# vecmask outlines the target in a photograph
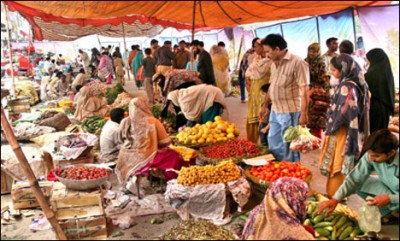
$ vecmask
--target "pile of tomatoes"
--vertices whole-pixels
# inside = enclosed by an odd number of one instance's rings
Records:
[[[55,174],[60,177],[68,179],[77,180],[91,180],[103,178],[109,176],[113,172],[109,169],[99,167],[91,166],[77,166],[79,167],[58,168],[55,170]]]
[[[258,155],[262,152],[254,143],[247,140],[241,140],[236,138],[226,142],[203,148],[201,150],[207,157],[212,158],[224,159],[236,157],[250,157]]]
[[[254,167],[251,168],[251,174],[259,179],[269,182],[273,182],[282,177],[293,177],[305,180],[312,172],[304,166],[300,162],[294,163],[283,161],[281,162],[270,162],[264,166]]]

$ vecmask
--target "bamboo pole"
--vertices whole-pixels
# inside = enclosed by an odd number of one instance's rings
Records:
[[[8,8],[6,4],[4,4],[4,7],[6,19],[7,40],[7,41],[9,53],[9,59],[11,66],[11,75],[12,81],[11,94],[13,98],[16,98],[15,86],[14,73],[13,62],[13,58],[11,46],[11,38],[9,26]]]
[[[1,125],[4,132],[7,140],[10,144],[16,156],[25,175],[28,179],[30,185],[36,198],[46,217],[50,223],[54,230],[59,240],[67,240],[65,233],[63,232],[53,211],[50,207],[41,189],[38,184],[38,182],[27,160],[25,155],[16,139],[13,131],[8,121],[7,121],[3,107],[1,105]]]
[[[235,70],[237,70],[239,64],[241,51],[243,46],[245,34],[245,30],[243,28],[241,39],[239,48],[237,62],[236,60]]]
[[[193,7],[192,24],[192,44],[194,40],[195,30],[195,22],[196,6],[196,1],[194,1]],[[194,71],[194,52],[192,48],[191,55],[191,65],[190,70]]]
[[[125,52],[129,49],[127,49],[126,38],[125,33],[124,22],[122,22],[123,37],[124,43],[124,49],[125,47],[124,53],[127,53]],[[127,70],[128,80],[129,82],[130,78],[129,68],[127,68],[127,63],[129,67],[129,65],[128,61],[125,61],[125,69]],[[129,56],[128,57],[129,59]]]

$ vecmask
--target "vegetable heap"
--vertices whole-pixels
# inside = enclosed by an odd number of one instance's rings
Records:
[[[165,234],[160,238],[163,240],[235,240],[235,238],[231,232],[222,227],[217,226],[212,223],[205,221],[196,221],[190,220],[188,221],[183,221],[178,224],[171,229]]]
[[[180,172],[177,180],[180,185],[189,186],[193,187],[197,185],[201,185],[214,184],[224,183],[236,180],[240,177],[240,172],[236,165],[231,161],[224,161],[215,166],[212,165],[200,166],[183,167]]]
[[[75,180],[91,180],[103,178],[109,176],[113,172],[109,169],[96,167],[94,166],[79,166],[77,167],[59,168],[55,169],[55,172],[56,176],[63,178]]]
[[[357,221],[350,218],[345,214],[338,212],[334,212],[328,215],[324,213],[319,214],[317,213],[319,204],[319,202],[309,202],[306,213],[307,213],[307,218],[304,223],[304,225],[311,226],[314,228],[317,239],[322,240],[352,240],[358,235],[363,233],[358,226]]]
[[[205,147],[200,150],[206,155],[204,156],[211,158],[226,159],[235,157],[239,158],[240,157],[253,157],[261,154],[261,150],[252,142],[247,140],[240,140],[235,138],[227,142],[214,145],[210,147]]]
[[[103,128],[103,127],[106,123],[105,119],[102,117],[97,115],[93,115],[95,116],[88,117],[82,124],[85,130],[92,134],[96,133],[98,130]]]
[[[254,176],[262,180],[269,182],[273,182],[282,177],[292,177],[299,178],[305,180],[312,172],[309,170],[299,162],[295,163],[287,162],[283,161],[279,163],[275,162],[270,162],[263,166],[256,167],[252,167],[250,172]]]
[[[215,143],[232,139],[239,135],[239,131],[236,125],[223,120],[220,116],[215,116],[215,122],[208,121],[207,123],[202,125],[198,124],[191,128],[187,127],[181,132],[177,136],[179,142],[189,145],[196,145],[200,144],[201,145],[206,143],[208,144]]]
[[[321,148],[322,140],[312,135],[309,131],[310,130],[301,126],[297,126],[295,127],[291,127],[286,130],[284,136],[284,141],[288,143],[290,142],[290,148],[292,151],[296,151],[306,153],[310,151],[315,150]]]
[[[123,85],[119,83],[114,86],[115,87],[107,88],[106,92],[106,96],[108,105],[109,105],[113,104],[116,99],[117,99],[118,95],[122,93],[124,90]]]

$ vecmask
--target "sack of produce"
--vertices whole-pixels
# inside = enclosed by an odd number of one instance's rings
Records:
[[[51,111],[45,111],[40,118],[41,119],[36,122],[37,125],[43,126],[47,126],[55,128],[58,131],[65,131],[66,127],[71,124],[71,122],[66,114],[61,112]]]
[[[63,155],[67,160],[76,159],[87,154],[88,154],[93,147],[96,143],[98,139],[97,136],[91,134],[85,133],[81,133],[83,134],[73,134],[62,137],[58,140],[58,144],[60,145],[60,150]]]
[[[310,133],[308,128],[305,128],[299,125],[300,126],[292,127],[288,128],[285,132],[284,137],[284,141],[288,143],[290,142],[290,150],[305,153],[309,152],[313,150],[320,149],[322,146],[322,140],[314,136]]]
[[[29,140],[33,142],[36,144],[41,147],[49,145],[54,143],[54,141],[59,139],[60,137],[65,136],[66,133],[63,131],[59,132],[58,132],[47,134],[45,134],[31,139]]]
[[[20,123],[16,125],[13,129],[16,139],[20,141],[27,141],[33,138],[46,134],[52,133],[56,131],[53,127],[43,126],[38,126],[32,123],[31,123],[23,122],[25,123]]]

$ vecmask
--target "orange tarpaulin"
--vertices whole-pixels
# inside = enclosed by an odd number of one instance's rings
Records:
[[[90,35],[94,30],[98,33],[107,32],[114,26],[114,34],[119,34],[120,25],[123,21],[137,30],[148,29],[158,26],[161,28],[166,27],[174,27],[179,30],[192,28],[192,13],[194,2],[196,2],[196,11],[195,26],[196,30],[204,30],[236,26],[243,24],[280,20],[305,16],[312,16],[332,13],[351,7],[390,4],[391,1],[5,1],[11,11],[19,11],[32,25],[35,38],[39,40],[51,38],[58,35],[63,36],[67,39],[76,38],[83,34]],[[61,33],[60,23],[74,26],[66,29],[66,33]]]

